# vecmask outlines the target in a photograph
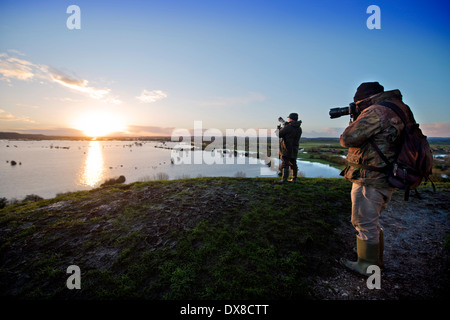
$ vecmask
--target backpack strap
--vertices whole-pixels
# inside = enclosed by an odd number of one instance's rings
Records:
[[[368,170],[380,172],[386,172],[389,168],[388,166],[382,167],[381,168],[363,164],[348,162],[347,163],[353,167],[362,168]]]
[[[369,142],[382,159],[387,165],[387,170],[391,165],[392,167],[392,164],[382,152],[374,141],[372,137],[369,141]]]
[[[384,106],[390,109],[396,113],[400,118],[406,127],[407,121],[407,120],[403,111],[395,104],[391,102],[387,101],[383,101],[381,102],[376,104]]]

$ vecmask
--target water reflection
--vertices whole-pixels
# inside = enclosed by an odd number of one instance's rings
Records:
[[[102,180],[104,176],[104,163],[102,151],[101,146],[99,141],[90,141],[88,150],[84,166],[84,168],[80,183],[83,185],[93,187],[99,184]]]

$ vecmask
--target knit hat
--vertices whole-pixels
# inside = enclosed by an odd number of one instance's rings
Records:
[[[377,82],[365,82],[360,85],[357,89],[357,90],[353,99],[355,103],[356,102],[367,98],[378,93],[384,92],[384,87]]]
[[[290,114],[289,114],[288,118],[293,119],[291,120],[297,121],[298,119],[298,114],[296,113],[292,113]]]

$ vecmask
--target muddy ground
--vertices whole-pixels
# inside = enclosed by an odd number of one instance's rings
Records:
[[[449,212],[450,202],[448,198],[448,193],[425,191],[420,194],[422,200],[412,196],[408,202],[403,201],[403,191],[397,191],[387,208],[381,215],[380,221],[385,233],[385,241],[384,262],[386,267],[381,276],[381,289],[368,289],[366,278],[346,271],[338,262],[341,255],[337,254],[333,258],[336,262],[331,273],[314,281],[312,294],[326,300],[390,300],[407,299],[446,300],[450,297],[449,282],[449,267],[448,250],[444,244],[446,236],[449,232]],[[353,251],[355,244],[355,231],[349,220],[336,228],[336,232],[343,235],[341,241],[347,252],[344,257],[356,261],[356,255]]]

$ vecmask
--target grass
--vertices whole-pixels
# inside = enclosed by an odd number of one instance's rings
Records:
[[[327,254],[334,246],[331,237],[334,227],[350,211],[349,184],[341,179],[303,179],[296,185],[276,185],[273,178],[236,178],[204,178],[163,181],[138,182],[130,185],[118,185],[81,192],[65,194],[53,199],[9,206],[0,210],[1,250],[1,264],[0,277],[3,296],[38,299],[78,297],[85,299],[155,299],[160,300],[193,299],[296,299],[308,297],[308,278],[323,271],[317,253]],[[65,288],[66,268],[73,264],[78,265],[82,273],[82,290],[72,291]]]
[[[342,179],[301,178],[297,184],[277,185],[274,178],[205,178],[138,182],[130,184],[117,184],[92,190],[63,194],[53,199],[13,204],[0,210],[0,285],[2,297],[25,299],[87,299],[100,300],[123,299],[184,300],[311,299],[310,282],[329,271],[342,235],[336,233],[335,228],[344,221],[349,223],[351,207],[350,198],[350,183]],[[68,290],[65,285],[68,275],[65,269],[74,264],[81,268],[81,290]],[[450,183],[440,182],[436,184],[440,192],[450,192]],[[448,235],[445,242],[448,249]]]

